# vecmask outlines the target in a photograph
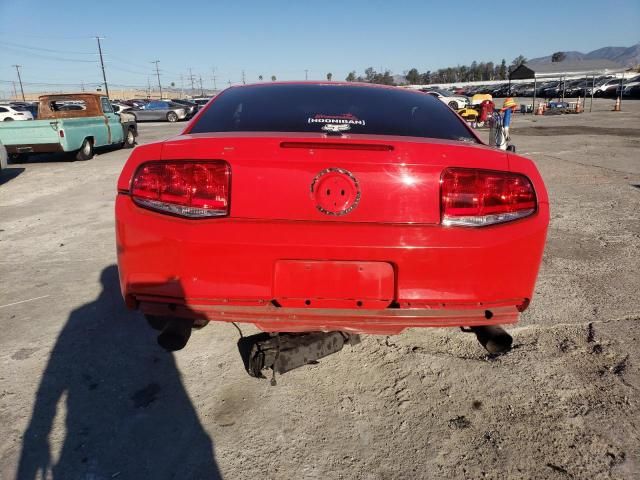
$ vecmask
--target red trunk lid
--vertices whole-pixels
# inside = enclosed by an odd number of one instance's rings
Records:
[[[309,134],[258,134],[220,133],[185,135],[164,142],[162,160],[226,160],[231,167],[231,218],[244,218],[281,220],[435,224],[440,222],[439,182],[442,169],[453,166],[508,170],[508,160],[504,153],[481,145],[410,137],[393,137],[354,135],[343,137]]]

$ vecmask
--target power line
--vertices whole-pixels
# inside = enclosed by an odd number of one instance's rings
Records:
[[[20,74],[20,69],[21,65],[15,65],[12,66],[16,68],[16,70],[17,74],[20,85],[22,100],[25,101],[25,98],[24,91]]]
[[[47,60],[51,60],[67,62],[82,63],[95,63],[95,60],[90,60],[72,59],[54,56],[46,55],[30,52],[21,51],[12,47],[6,47],[6,46],[2,49],[12,51],[22,56],[28,56]]]
[[[68,55],[95,55],[95,52],[86,52],[68,51],[64,51],[45,48],[40,47],[36,47],[8,42],[2,40],[0,43],[1,44],[15,48],[48,52],[59,54]]]

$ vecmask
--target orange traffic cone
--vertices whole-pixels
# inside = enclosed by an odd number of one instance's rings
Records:
[[[582,98],[578,97],[577,100],[575,112],[577,113],[581,113],[582,112],[582,108],[581,99]]]
[[[614,111],[621,111],[621,105],[620,97],[617,97],[616,102],[614,106],[613,112]]]
[[[543,101],[542,103],[541,101],[538,105],[537,109],[535,114],[538,115],[543,115],[544,113]]]

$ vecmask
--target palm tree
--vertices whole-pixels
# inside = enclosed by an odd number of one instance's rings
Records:
[[[261,75],[259,75],[259,81],[263,81],[263,76]]]
[[[328,73],[327,73],[326,77],[328,81],[331,81],[332,79],[332,73],[330,72]]]
[[[276,81],[276,76],[274,75],[271,76],[271,81]]]

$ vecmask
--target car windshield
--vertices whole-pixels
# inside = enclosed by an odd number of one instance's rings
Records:
[[[359,134],[412,136],[477,142],[476,138],[450,108],[432,96],[400,89],[342,85],[283,85],[260,85],[228,89],[217,98],[192,127],[189,133],[228,132],[347,132]]]

